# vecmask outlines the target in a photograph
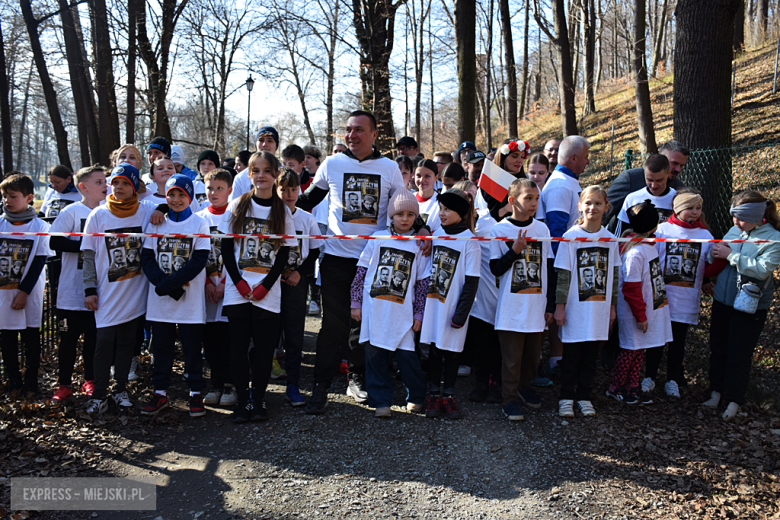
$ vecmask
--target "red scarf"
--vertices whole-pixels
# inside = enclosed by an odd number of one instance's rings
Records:
[[[416,197],[418,202],[421,203],[427,202],[429,200],[434,196],[432,195],[431,197],[427,198],[422,197],[419,192],[415,192],[415,197]]]
[[[228,205],[223,206],[219,208],[217,208],[212,205],[211,205],[207,207],[207,208],[209,212],[215,215],[223,215],[227,209]]]
[[[692,224],[682,221],[677,218],[676,214],[674,214],[666,220],[672,224],[682,227],[686,229],[694,229],[696,228],[707,229],[705,225],[699,219]]]

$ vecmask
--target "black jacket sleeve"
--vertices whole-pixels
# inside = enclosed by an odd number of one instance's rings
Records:
[[[80,237],[78,240],[71,240],[70,238],[62,236],[51,236],[49,244],[52,250],[60,252],[79,253],[82,240]]]
[[[149,281],[156,287],[160,286],[169,277],[160,268],[158,264],[153,250],[145,248],[143,248],[141,252],[141,264],[142,270]]]
[[[492,274],[500,277],[510,269],[515,261],[521,256],[515,253],[511,246],[512,242],[506,242],[505,244],[509,245],[507,252],[499,259],[490,259],[490,269]]]
[[[556,302],[557,272],[554,267],[554,259],[548,258],[547,261],[547,296],[546,313],[554,313]]]
[[[307,258],[304,261],[298,268],[297,271],[303,276],[309,276],[313,275],[315,263],[319,256],[319,248],[315,248],[309,250]]]
[[[223,255],[223,265],[227,271],[234,285],[237,285],[242,279],[234,254],[234,238],[224,238],[221,240],[221,244]]]
[[[171,290],[182,287],[187,283],[194,279],[207,265],[209,250],[197,250],[192,252],[190,259],[177,271],[172,274],[163,284],[171,289]]]
[[[32,261],[26,276],[23,279],[19,285],[19,290],[28,294],[29,295],[31,293],[35,286],[45,265],[46,260],[46,256],[35,256]]]
[[[470,276],[466,276],[464,285],[459,298],[454,315],[451,320],[452,324],[458,327],[462,327],[466,323],[475,299],[479,281],[479,277]]]
[[[323,200],[324,200],[328,193],[328,190],[317,187],[311,184],[305,192],[300,195],[295,206],[309,212]]]
[[[486,202],[491,215],[497,222],[503,219],[505,217],[499,216],[499,212],[501,208],[505,207],[508,202],[508,196],[501,201],[494,198],[485,191],[480,188],[481,193],[483,198]]]

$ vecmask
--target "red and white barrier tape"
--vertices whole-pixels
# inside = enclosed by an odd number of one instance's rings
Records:
[[[421,240],[456,241],[468,240],[485,241],[514,241],[518,237],[483,237],[473,236],[469,237],[437,236],[400,236],[396,235],[388,236],[360,235],[274,235],[252,234],[213,234],[143,233],[87,233],[65,232],[0,232],[0,236],[52,236],[75,237],[107,237],[114,236],[118,237],[185,238],[233,238],[238,239],[252,237],[262,239],[316,239],[325,240],[329,239],[348,240]],[[704,239],[660,238],[628,238],[606,237],[595,238],[581,237],[572,238],[556,237],[525,237],[527,242],[583,242],[587,243],[606,242],[633,242],[654,243],[659,242],[696,243],[754,243],[758,244],[773,243],[780,243],[780,240]]]

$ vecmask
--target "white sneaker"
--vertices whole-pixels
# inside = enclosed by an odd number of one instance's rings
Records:
[[[727,422],[732,420],[738,413],[740,408],[738,404],[734,402],[730,402],[728,406],[724,412],[723,411],[722,418]]]
[[[315,301],[311,301],[308,308],[308,315],[313,316],[320,315],[321,311],[319,304]]]
[[[219,405],[221,397],[222,397],[223,393],[221,388],[213,388],[204,396],[204,404],[212,406]]]
[[[577,401],[578,407],[583,416],[590,417],[596,415],[596,412],[591,402],[592,401],[583,400],[585,401]]]
[[[681,397],[678,385],[674,380],[670,380],[665,383],[665,387],[664,387],[666,395],[672,397],[679,399]]]
[[[716,408],[717,407],[719,403],[721,398],[721,394],[720,393],[716,391],[712,391],[711,394],[711,398],[703,403],[702,405],[706,407],[712,408]]]
[[[457,374],[459,376],[469,376],[471,372],[471,368],[469,366],[461,365],[460,364]]]
[[[221,397],[219,401],[219,405],[225,407],[234,406],[237,402],[237,393],[235,389],[232,385],[226,385],[223,390]]]
[[[575,416],[573,406],[575,401],[566,399],[560,399],[559,402],[559,416],[563,417],[572,418]]]
[[[651,392],[655,389],[656,385],[654,380],[648,377],[644,379],[643,379],[641,383],[642,392],[647,393]]]
[[[140,378],[137,373],[137,370],[139,366],[139,357],[133,357],[128,375],[128,381],[136,381]]]
[[[85,409],[86,413],[90,415],[100,415],[108,411],[108,403],[107,399],[91,399],[87,401]]]
[[[117,407],[121,410],[128,409],[133,407],[133,403],[130,399],[127,391],[112,395],[112,398]]]

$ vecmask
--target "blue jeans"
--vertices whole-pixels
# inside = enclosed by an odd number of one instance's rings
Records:
[[[365,348],[366,370],[366,389],[368,393],[368,405],[373,408],[390,407],[392,403],[394,388],[390,365],[393,352],[366,343]],[[426,377],[421,367],[416,352],[412,351],[396,350],[395,357],[407,394],[406,398],[408,403],[421,404],[425,400],[426,392]]]
[[[155,390],[166,390],[170,386],[172,369],[175,355],[176,324],[151,321],[154,346],[154,362],[152,379]],[[202,374],[202,363],[201,344],[203,337],[203,324],[179,324],[178,329],[183,351],[188,386],[191,391],[200,392],[205,384]]]

